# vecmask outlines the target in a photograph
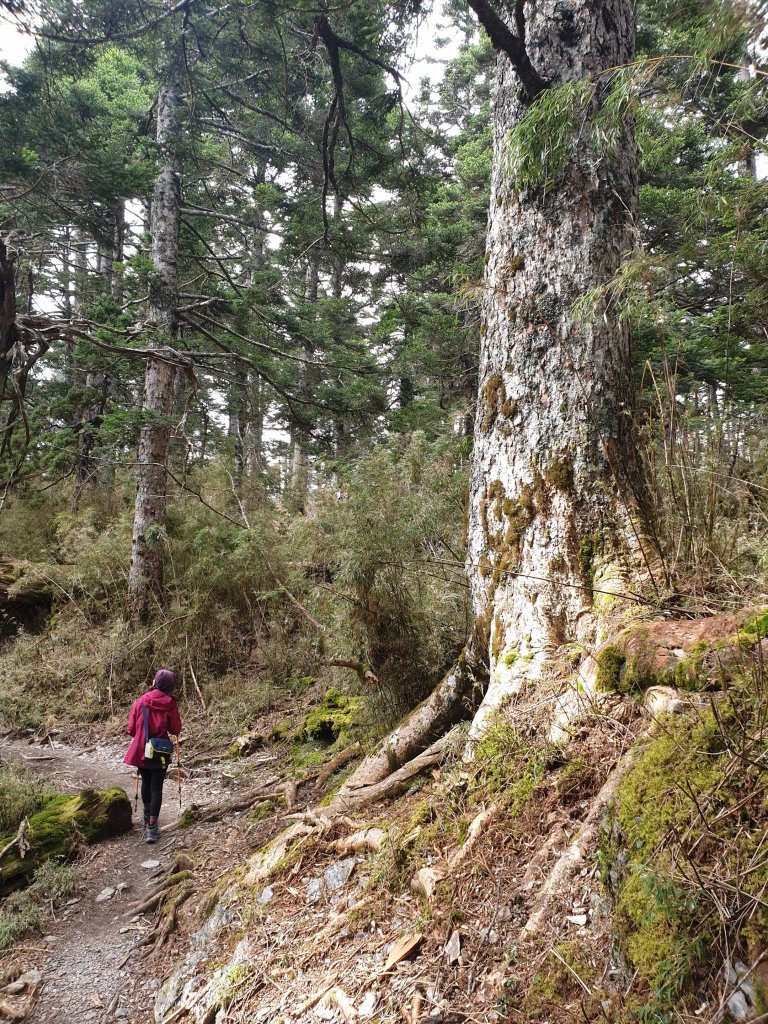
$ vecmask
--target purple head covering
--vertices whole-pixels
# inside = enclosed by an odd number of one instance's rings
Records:
[[[153,683],[154,688],[159,690],[166,695],[171,695],[176,686],[176,677],[174,672],[166,669],[161,669],[156,672]]]

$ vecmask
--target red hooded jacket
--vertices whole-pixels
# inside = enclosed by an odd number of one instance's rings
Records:
[[[167,695],[156,689],[152,689],[140,696],[132,706],[129,716],[127,731],[133,739],[123,760],[126,764],[137,767],[145,767],[144,750],[147,739],[144,734],[143,708],[146,704],[150,737],[169,739],[169,734],[180,735],[182,724],[176,701],[172,696]]]

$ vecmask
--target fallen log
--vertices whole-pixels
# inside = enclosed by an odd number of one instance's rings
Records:
[[[123,788],[116,787],[105,791],[88,789],[76,796],[54,795],[47,798],[42,809],[30,816],[23,834],[23,843],[10,836],[0,840],[0,895],[4,895],[26,884],[36,869],[45,861],[53,857],[71,857],[82,843],[89,844],[124,833],[131,828],[131,804]]]

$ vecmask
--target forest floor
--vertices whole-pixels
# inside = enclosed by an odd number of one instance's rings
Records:
[[[181,810],[172,770],[166,781],[159,843],[152,845],[144,843],[139,809],[130,832],[87,849],[76,863],[81,875],[81,887],[67,905],[50,919],[46,934],[20,943],[12,953],[14,973],[39,972],[38,999],[26,1019],[35,1024],[123,1021],[144,1024],[153,1019],[153,1001],[168,963],[157,949],[141,947],[141,939],[152,930],[151,914],[137,914],[137,908],[160,879],[168,873],[179,854],[193,850],[203,865],[193,876],[204,892],[222,866],[238,860],[241,852],[201,825],[185,829],[175,827]],[[134,802],[135,771],[122,763],[123,749],[106,745],[82,749],[50,739],[42,746],[34,741],[0,738],[0,758],[44,773],[58,792],[76,793],[87,787],[102,789],[120,785]],[[214,761],[212,766],[189,771],[183,783],[184,805],[206,806],[238,786],[236,776]]]

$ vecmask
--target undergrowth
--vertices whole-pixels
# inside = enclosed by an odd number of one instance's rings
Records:
[[[52,790],[41,775],[14,764],[0,764],[0,835],[5,835],[15,831],[22,819],[33,814],[42,807],[46,797]]]
[[[750,674],[733,682],[727,690],[712,697],[709,707],[680,716],[665,716],[621,784],[606,821],[599,858],[604,882],[615,903],[615,921],[623,953],[637,978],[632,995],[636,1012],[644,1020],[661,1020],[687,1002],[699,1001],[702,991],[717,991],[723,967],[737,957],[753,964],[765,953],[768,915],[764,894],[768,888],[768,813],[764,793],[768,737],[768,687],[761,665]]]
[[[0,906],[0,952],[11,949],[18,940],[28,934],[41,930],[48,916],[53,910],[71,897],[79,882],[79,872],[74,866],[48,861],[38,868],[30,885],[23,890],[9,895]]]

